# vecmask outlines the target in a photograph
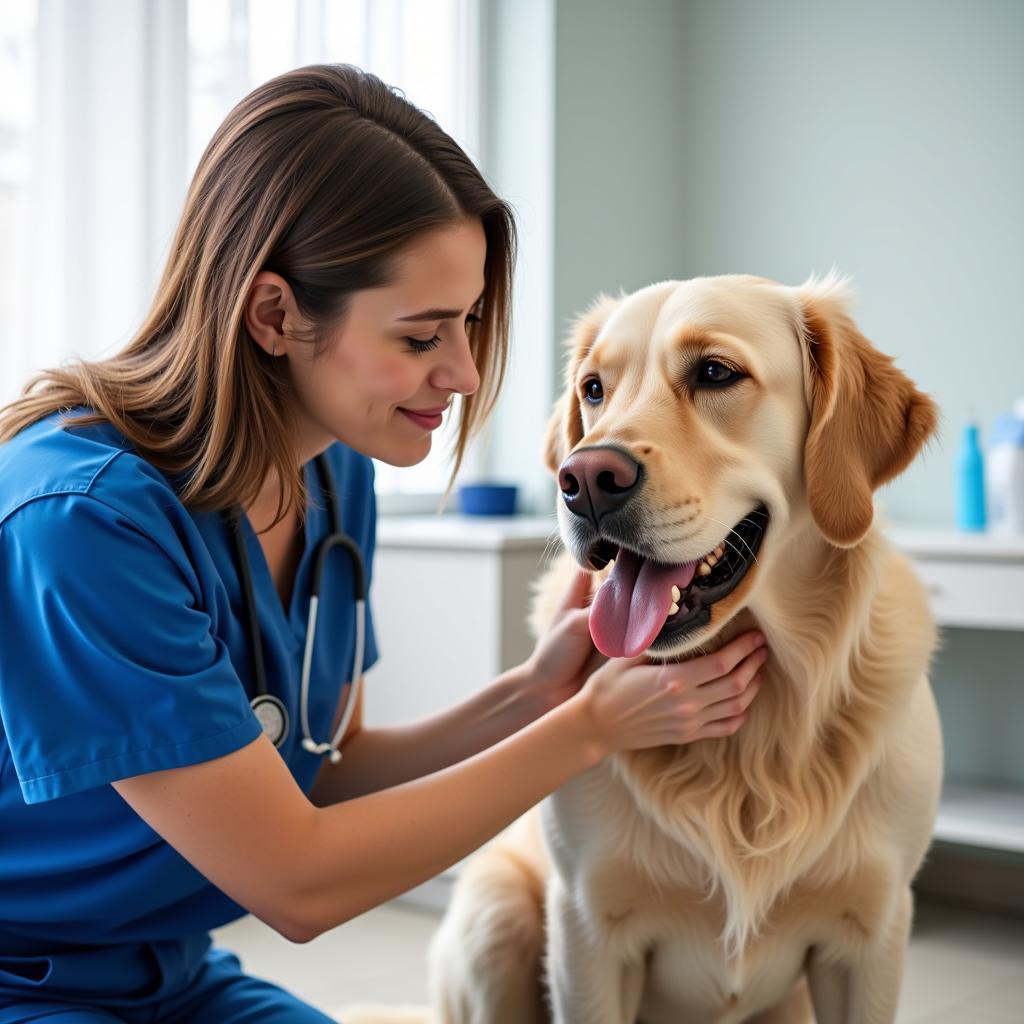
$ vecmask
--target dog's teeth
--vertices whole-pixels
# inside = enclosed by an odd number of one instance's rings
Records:
[[[713,567],[716,565],[718,560],[714,554],[710,554],[705,558],[705,562],[709,565]]]
[[[669,612],[669,616],[674,615],[679,611],[679,603],[673,603],[670,608]]]
[[[697,570],[698,574],[702,576],[706,576],[710,574],[712,570],[710,566],[703,561],[699,566]]]
[[[677,605],[681,596],[681,592],[678,586],[673,585],[671,593],[672,595],[672,601]]]

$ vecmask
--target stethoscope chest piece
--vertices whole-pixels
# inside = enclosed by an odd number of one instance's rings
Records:
[[[263,694],[252,699],[251,706],[261,726],[263,733],[275,746],[279,748],[288,734],[289,726],[288,713],[282,701],[273,695]]]

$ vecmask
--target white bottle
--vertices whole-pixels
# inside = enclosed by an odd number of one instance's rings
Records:
[[[1024,535],[1024,397],[1015,401],[1013,413],[997,416],[993,423],[989,443],[986,486],[989,504],[989,528],[994,533]]]

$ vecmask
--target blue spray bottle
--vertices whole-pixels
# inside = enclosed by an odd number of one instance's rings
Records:
[[[979,429],[972,413],[963,430],[957,460],[957,486],[956,505],[957,525],[959,529],[972,532],[983,531],[986,526],[986,517],[983,458],[979,442]]]

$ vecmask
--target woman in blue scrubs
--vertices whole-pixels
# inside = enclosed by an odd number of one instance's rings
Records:
[[[298,69],[259,86],[229,113],[200,160],[153,306],[130,343],[111,358],[44,371],[0,419],[0,1022],[303,1022],[329,1019],[291,994],[245,973],[232,953],[211,948],[209,931],[250,912],[300,943],[412,888],[464,857],[557,787],[613,752],[730,733],[741,723],[728,702],[736,678],[750,684],[760,660],[750,635],[723,648],[730,678],[715,680],[708,658],[665,669],[638,659],[595,662],[587,630],[586,575],[579,573],[531,658],[437,717],[390,729],[363,729],[357,700],[338,764],[301,739],[332,736],[356,647],[352,562],[332,555],[326,565],[305,703],[300,684],[315,550],[333,527],[318,455],[328,462],[343,527],[372,573],[375,519],[372,458],[407,466],[423,460],[443,412],[461,395],[457,459],[494,404],[506,360],[514,231],[510,212],[454,142],[434,122],[372,76],[339,64]],[[275,746],[250,705],[258,661],[289,722]],[[254,648],[239,542],[249,567],[259,646]],[[361,668],[377,659],[371,614],[367,613]],[[429,581],[410,581],[430,601]]]

